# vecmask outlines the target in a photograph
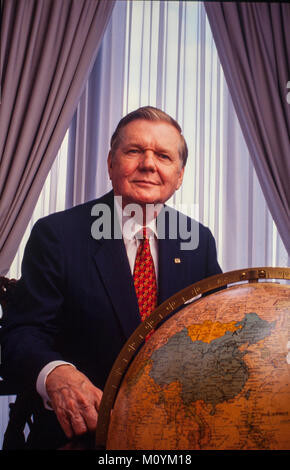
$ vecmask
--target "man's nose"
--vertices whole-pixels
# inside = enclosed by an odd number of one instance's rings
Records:
[[[151,150],[145,150],[143,153],[141,160],[139,164],[139,167],[144,170],[144,169],[149,170],[155,170],[156,166],[155,155],[153,151]]]

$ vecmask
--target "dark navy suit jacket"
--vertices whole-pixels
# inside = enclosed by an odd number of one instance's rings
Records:
[[[5,311],[1,338],[4,375],[21,388],[34,387],[40,370],[50,361],[63,360],[71,362],[98,387],[103,389],[107,377],[119,352],[126,341],[140,323],[138,305],[125,247],[122,239],[94,239],[91,234],[92,223],[97,218],[91,215],[92,207],[97,203],[108,204],[113,213],[113,191],[101,198],[49,216],[39,220],[34,227],[26,247],[22,265],[22,276],[17,285],[12,301]],[[217,261],[215,242],[208,228],[198,223],[199,239],[198,247],[193,250],[181,250],[180,239],[168,239],[168,223],[166,223],[166,238],[158,240],[159,273],[158,280],[159,291],[158,298],[159,304],[185,287],[202,279],[221,272]],[[43,410],[41,399],[36,402],[35,427],[38,423],[36,446],[50,447],[48,441],[58,426],[53,412]],[[190,219],[182,215],[183,222],[190,223]],[[174,258],[179,258],[181,262],[175,263]],[[40,438],[43,432],[45,445]]]

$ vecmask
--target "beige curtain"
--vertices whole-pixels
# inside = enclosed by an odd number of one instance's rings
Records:
[[[107,23],[115,3],[114,0],[4,0],[1,4],[2,8],[1,17],[0,63],[1,91],[0,126],[0,275],[6,275],[32,213],[40,192],[75,110],[96,56]]]
[[[290,256],[290,193],[289,187],[290,177],[290,107],[286,98],[290,67],[290,44],[289,39],[290,5],[285,3],[205,2],[205,6],[221,62],[236,111],[264,196],[289,256]]]

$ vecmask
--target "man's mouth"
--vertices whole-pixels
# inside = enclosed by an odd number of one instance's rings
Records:
[[[142,180],[135,180],[132,182],[136,184],[147,185],[158,185],[158,183],[152,181]]]

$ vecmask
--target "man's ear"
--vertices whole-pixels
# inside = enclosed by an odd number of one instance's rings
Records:
[[[177,183],[176,189],[177,191],[180,187],[183,181],[184,172],[185,168],[183,166],[182,169],[181,168]]]
[[[107,160],[108,171],[110,179],[111,181],[112,177],[112,152],[110,149]]]

